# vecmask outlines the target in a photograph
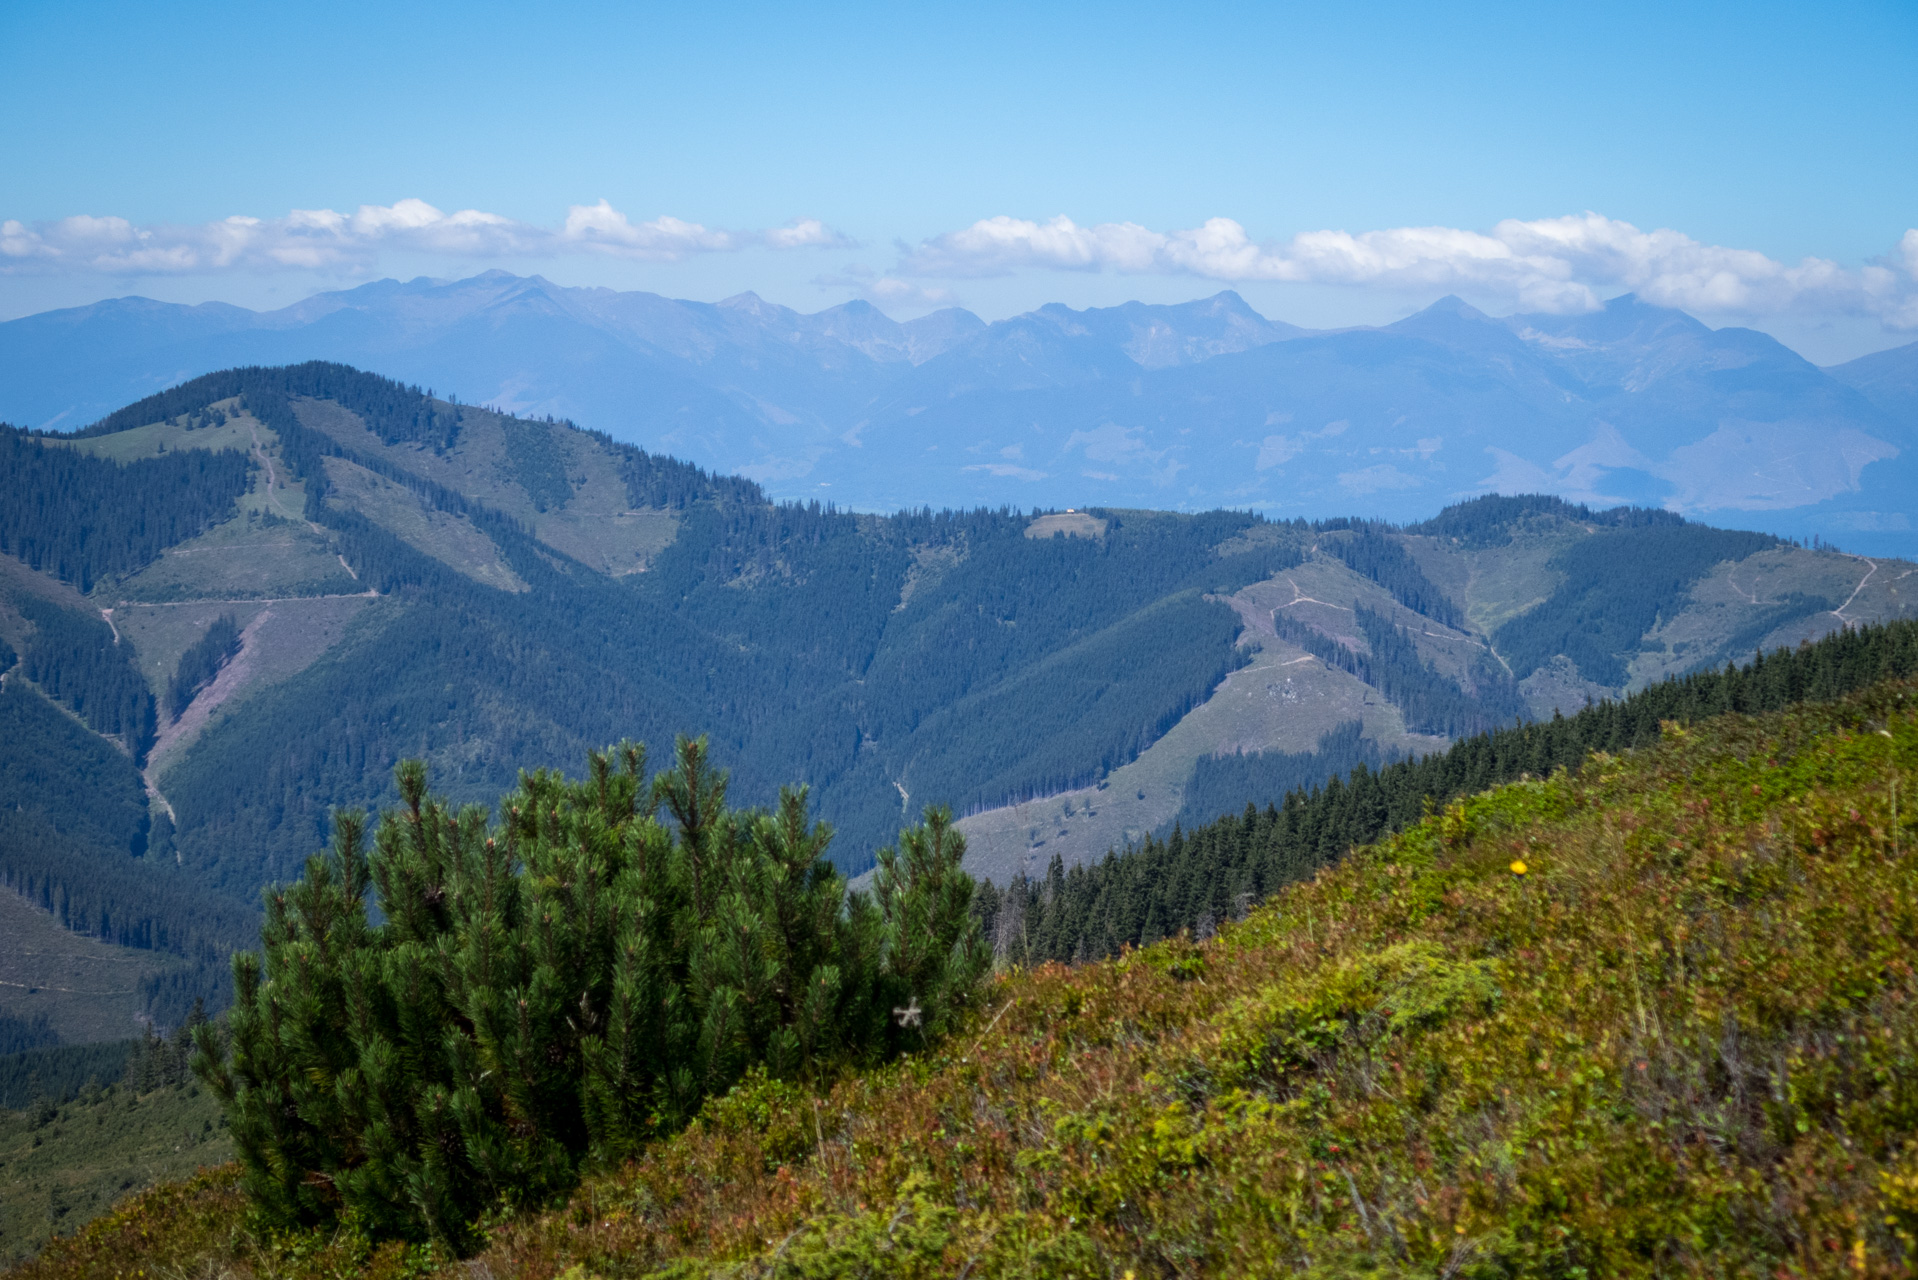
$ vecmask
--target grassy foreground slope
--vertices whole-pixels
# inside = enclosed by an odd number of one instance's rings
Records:
[[[1296,886],[1203,946],[1177,940],[1077,969],[1052,966],[1002,979],[981,1021],[937,1051],[815,1094],[773,1082],[738,1089],[640,1162],[588,1182],[565,1209],[499,1226],[469,1275],[987,1276],[1400,1275],[1904,1275],[1918,1255],[1918,873],[1909,787],[1918,768],[1918,685],[1893,682],[1838,703],[1670,729],[1657,745],[1472,797]],[[154,1191],[47,1252],[21,1275],[419,1273],[437,1260],[339,1237],[266,1247],[247,1242],[230,1173]]]

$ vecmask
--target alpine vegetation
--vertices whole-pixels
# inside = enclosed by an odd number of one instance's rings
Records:
[[[824,857],[831,828],[809,820],[805,790],[785,789],[774,812],[729,810],[726,775],[709,765],[705,740],[680,739],[673,769],[647,781],[639,745],[592,753],[582,781],[546,771],[524,774],[493,823],[480,805],[456,809],[430,794],[422,761],[397,766],[401,805],[381,818],[368,849],[364,814],[337,814],[331,851],[310,858],[302,881],[267,893],[263,956],[238,955],[228,1044],[212,1026],[201,1030],[195,1067],[225,1103],[256,1225],[274,1231],[345,1223],[373,1238],[429,1239],[462,1252],[480,1243],[474,1224],[488,1213],[541,1207],[566,1196],[586,1167],[614,1164],[675,1129],[753,1070],[786,1079],[819,1078],[842,1066],[872,1064],[937,1038],[975,1001],[991,959],[970,918],[974,884],[959,868],[965,842],[938,808],[879,855],[872,893],[851,891]]]

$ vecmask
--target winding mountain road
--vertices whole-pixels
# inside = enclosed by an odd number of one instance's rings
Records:
[[[1858,625],[1855,619],[1846,618],[1845,611],[1855,600],[1878,570],[1879,566],[1878,561],[1862,556],[1852,555],[1852,558],[1863,560],[1870,567],[1848,597],[1845,602],[1831,612],[1840,619],[1847,629],[1853,629]]]

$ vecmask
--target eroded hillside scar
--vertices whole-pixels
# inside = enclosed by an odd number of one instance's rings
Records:
[[[214,711],[234,695],[245,684],[257,656],[260,631],[275,615],[270,607],[257,614],[240,633],[240,650],[220,668],[216,677],[198,693],[178,717],[160,730],[149,757],[148,784],[157,791],[157,765],[171,747],[181,739],[195,735],[203,729]]]
[[[1286,580],[1294,592],[1294,599],[1279,606],[1278,609],[1287,609],[1299,604],[1316,604],[1341,610],[1345,612],[1353,612],[1352,607],[1335,604],[1306,595],[1298,586],[1295,579],[1288,577]]]

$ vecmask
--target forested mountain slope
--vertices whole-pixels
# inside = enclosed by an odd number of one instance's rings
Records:
[[[768,501],[762,489],[559,423],[500,415],[331,364],[215,373],[120,410],[76,435],[0,432],[15,490],[0,510],[5,589],[0,707],[24,727],[0,738],[0,775],[18,784],[0,846],[0,875],[75,929],[183,961],[141,999],[165,1020],[222,980],[224,951],[250,942],[260,886],[294,875],[337,807],[384,803],[394,760],[424,754],[455,799],[491,800],[524,768],[561,764],[628,735],[664,748],[676,733],[707,733],[743,804],[799,778],[838,833],[831,856],[852,874],[923,804],[948,803],[964,814],[976,871],[999,879],[1092,860],[1218,803],[1230,807],[1373,760],[1431,751],[1458,737],[1843,626],[1908,612],[1912,567],[1697,526],[1660,511],[1595,511],[1548,498],[1478,500],[1408,528],[1357,521],[1271,522],[1246,513],[911,511],[884,517]],[[1211,760],[1224,752],[1241,780],[1223,783]]]
[[[1358,737],[1356,724],[1323,740],[1316,754],[1202,759],[1181,817],[1168,835],[1068,870],[1056,854],[1043,877],[1022,876],[982,897],[976,908],[1003,961],[1020,965],[1105,958],[1182,933],[1202,939],[1290,883],[1309,878],[1353,849],[1415,824],[1436,806],[1492,786],[1581,767],[1588,756],[1650,747],[1669,731],[1727,712],[1770,712],[1807,702],[1833,700],[1885,681],[1918,678],[1918,620],[1837,632],[1812,643],[1759,655],[1747,664],[1660,681],[1622,700],[1596,703],[1570,716],[1507,726],[1460,741],[1445,751],[1383,765],[1376,747]],[[1229,812],[1229,798],[1248,797],[1241,813]]]
[[[1054,856],[1067,868],[1167,831],[1176,818],[1190,826],[1367,764],[1430,752],[1454,738],[1624,695],[1666,677],[1720,665],[1865,621],[1914,616],[1918,587],[1912,564],[1811,551],[1761,535],[1699,527],[1662,512],[1628,509],[1592,513],[1549,498],[1487,498],[1453,508],[1408,529],[1334,520],[1313,526],[1302,562],[1226,597],[1246,624],[1240,640],[1251,659],[1165,737],[1096,784],[970,815],[964,821],[974,865],[994,879],[1043,878]]]

